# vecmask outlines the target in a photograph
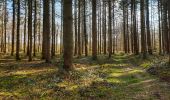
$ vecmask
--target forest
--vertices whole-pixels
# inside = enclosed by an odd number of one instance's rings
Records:
[[[0,0],[0,100],[170,100],[170,0]]]

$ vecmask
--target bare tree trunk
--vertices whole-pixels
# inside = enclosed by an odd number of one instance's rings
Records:
[[[150,28],[149,14],[149,0],[146,0],[146,22],[147,36],[147,45],[149,54],[152,54],[152,50],[151,41]]]
[[[33,56],[36,56],[36,42],[37,38],[36,40],[37,30],[37,2],[38,1],[34,0],[34,49]]]
[[[169,26],[169,51],[170,49],[170,0],[168,0],[167,5],[168,3],[168,14]],[[170,50],[169,52],[169,65],[170,63]]]
[[[80,17],[81,10],[80,6],[81,8],[81,0],[79,0],[78,5],[79,6],[78,9],[78,56],[81,56],[82,47],[81,46],[81,35],[80,28],[80,24],[81,20],[80,22],[81,18],[80,19],[81,15]]]
[[[145,60],[146,56],[146,41],[145,28],[145,14],[144,9],[145,5],[144,7],[145,3],[145,0],[141,0],[141,4],[140,8],[141,14],[141,52],[143,53],[143,57]]]
[[[5,6],[4,11],[4,51],[3,49],[4,53],[6,53],[6,49],[8,48],[6,48],[7,44],[7,0],[5,0],[5,3],[4,8]]]
[[[108,34],[109,32],[108,37],[109,42],[108,45],[109,50],[108,48],[109,56],[109,58],[111,58],[112,52],[112,22],[111,9],[111,0],[109,0],[108,3],[108,9],[109,15],[107,16],[109,16],[108,20],[109,18],[108,23]]]
[[[16,60],[20,60],[20,53],[19,55],[20,47],[20,0],[18,0],[17,3],[18,7],[17,8],[17,30],[16,43]]]
[[[24,54],[26,51],[26,34],[27,28],[26,30],[27,22],[27,2],[25,0],[25,12],[24,25]]]
[[[158,14],[159,28],[159,54],[162,54],[162,35],[161,28],[162,30],[161,25],[161,21],[160,23],[161,19],[160,12],[161,7],[160,4],[160,0],[158,0]]]
[[[103,44],[104,54],[106,54],[106,4],[105,0],[103,0]]]
[[[13,20],[12,25],[13,23],[12,28],[12,45],[11,56],[13,56],[14,52],[14,43],[15,39],[14,41],[15,37],[14,38],[15,34],[15,0],[13,0]]]
[[[32,61],[32,0],[29,0],[28,3],[28,28],[29,42],[29,61]]]
[[[88,56],[88,38],[86,28],[86,0],[84,0],[84,29],[85,43],[85,56]]]
[[[77,55],[77,41],[78,43],[77,38],[77,0],[75,0],[74,2],[75,4],[74,13],[75,17],[74,15],[74,20],[75,34],[75,40],[74,51],[74,55]]]
[[[96,27],[97,29],[96,24],[96,0],[92,0],[92,57],[94,60],[97,59],[97,32],[96,29],[97,31]]]
[[[43,19],[43,38],[44,46],[43,44],[44,48],[44,55],[46,63],[49,63],[51,58],[50,53],[50,1],[48,0],[44,0],[43,3],[44,3],[43,16],[44,16]]]
[[[52,59],[55,55],[55,29],[56,31],[55,26],[55,0],[52,0],[52,44],[51,53]]]
[[[73,25],[72,18],[72,0],[64,0],[63,11],[63,18],[64,16],[63,25],[63,38],[64,42],[63,40],[64,48],[64,64],[63,68],[67,71],[71,70],[73,68],[72,66],[73,50],[73,34],[72,23]]]

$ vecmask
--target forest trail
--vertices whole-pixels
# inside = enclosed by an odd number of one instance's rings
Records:
[[[99,56],[97,61],[92,61],[90,57],[85,57],[77,59],[74,59],[75,70],[73,71],[67,76],[59,74],[56,66],[61,66],[63,63],[56,63],[55,61],[51,64],[46,64],[41,61],[35,61],[31,62],[23,61],[18,62],[14,61],[6,62],[8,61],[1,61],[0,66],[0,99],[41,99],[39,98],[46,99],[59,99],[66,100],[70,99],[75,100],[75,99],[92,100],[135,100],[139,99],[146,100],[170,100],[170,86],[167,82],[162,82],[157,78],[149,74],[144,70],[147,69],[141,66],[148,66],[149,61],[142,62],[138,57],[131,55],[114,55],[111,60],[106,57],[108,56]]]

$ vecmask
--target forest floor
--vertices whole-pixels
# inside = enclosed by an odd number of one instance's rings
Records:
[[[6,56],[0,58],[0,99],[7,100],[19,99],[28,100],[35,100],[39,99],[46,100],[92,100],[170,100],[170,83],[167,77],[170,77],[170,69],[163,70],[163,72],[160,71],[166,68],[160,68],[159,70],[161,74],[158,74],[158,70],[156,76],[150,74],[145,70],[152,66],[159,66],[160,64],[164,65],[165,57],[156,56],[149,56],[147,60],[142,60],[141,56],[117,54],[110,59],[106,56],[102,55],[98,56],[98,60],[94,61],[89,57],[75,58],[74,61],[75,70],[69,73],[69,75],[63,75],[58,72],[58,68],[62,66],[62,63],[57,58],[53,60],[51,64],[45,64],[43,61],[36,59],[32,62],[29,62],[25,59],[17,62],[11,57]],[[168,76],[165,78],[161,76]]]

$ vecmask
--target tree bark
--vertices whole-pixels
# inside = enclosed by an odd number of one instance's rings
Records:
[[[63,11],[63,18],[64,16],[63,25],[63,36],[64,52],[64,64],[63,68],[67,71],[71,70],[73,68],[72,64],[73,52],[73,31],[72,26],[73,22],[71,21],[73,21],[72,16],[72,0],[64,0]]]
[[[50,50],[50,1],[48,0],[44,0],[43,3],[44,3],[43,16],[44,16],[43,19],[43,40],[44,46],[43,44],[44,48],[43,46],[44,51],[44,55],[46,63],[50,63],[51,56],[49,55],[51,55]]]
[[[18,6],[17,11],[17,30],[16,43],[16,60],[20,60],[20,53],[19,55],[20,47],[20,0],[18,0],[17,3]]]
[[[92,56],[93,60],[97,59],[97,30],[96,27],[97,29],[96,24],[96,0],[92,0]]]
[[[14,41],[15,37],[14,38],[15,34],[15,0],[13,0],[13,20],[12,25],[13,23],[12,28],[12,46],[11,50],[12,48],[11,52],[11,56],[13,56],[14,52],[14,43],[15,39]]]
[[[29,42],[29,61],[32,61],[32,0],[29,0],[28,3],[28,28]]]
[[[143,55],[144,60],[146,57],[146,41],[145,28],[145,14],[144,10],[145,6],[144,7],[145,3],[145,0],[140,0],[141,4],[140,8],[141,14],[141,51]]]

